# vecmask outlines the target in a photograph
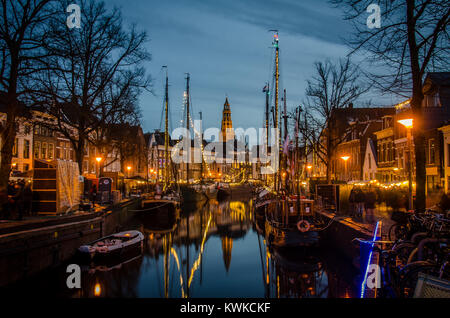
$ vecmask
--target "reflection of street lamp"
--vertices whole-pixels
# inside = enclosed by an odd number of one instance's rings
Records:
[[[411,133],[413,126],[413,118],[408,118],[410,119],[406,119],[398,120],[398,123],[402,124],[407,130],[407,137],[408,159],[408,192],[409,210],[413,210],[412,191],[412,175],[411,144]]]
[[[345,176],[348,182],[347,169],[347,162],[350,157],[351,156],[342,156],[340,157],[343,161],[344,159],[345,171]]]
[[[102,159],[102,157],[96,157],[95,160],[97,161],[98,165],[98,177],[100,177],[100,163]]]

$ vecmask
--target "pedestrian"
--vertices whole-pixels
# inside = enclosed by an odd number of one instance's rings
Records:
[[[14,187],[15,191],[15,193],[13,197],[12,196],[13,204],[13,208],[14,214],[18,216],[17,217],[18,221],[23,219],[23,208],[24,210],[23,201],[23,188],[22,184],[18,182]]]
[[[356,204],[355,197],[357,189],[356,187],[353,187],[350,192],[349,199],[349,210],[350,214],[352,217],[356,215]]]
[[[93,207],[95,208],[95,204],[97,193],[97,188],[95,184],[92,184],[91,188],[89,193],[90,199],[92,206]]]
[[[28,216],[31,216],[32,214],[32,205],[33,193],[31,188],[31,184],[29,181],[25,186],[23,192],[24,210],[24,214]]]
[[[364,212],[364,209],[365,195],[361,188],[357,188],[355,195],[355,199],[357,214],[358,217],[361,218]]]
[[[0,219],[7,219],[9,214],[9,200],[8,196],[7,189],[4,189],[0,190]]]
[[[376,192],[370,186],[365,196],[365,202],[366,218],[367,222],[371,224],[375,222],[374,214],[375,210],[375,206],[377,199]]]

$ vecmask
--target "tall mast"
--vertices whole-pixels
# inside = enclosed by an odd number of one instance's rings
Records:
[[[203,159],[204,161],[203,154],[203,140],[202,123],[202,112],[199,112],[201,126],[200,124],[200,145],[202,153],[201,163],[201,167],[200,178],[202,184],[203,182]]]
[[[266,137],[266,151],[268,150],[269,142],[269,105],[270,87],[268,81],[267,84],[265,88],[266,99],[265,112],[265,119]]]
[[[284,103],[284,112],[283,110],[284,116],[283,115],[284,125],[284,144],[286,144],[286,141],[288,137],[288,132],[287,113],[287,108],[286,93],[286,89],[284,89],[283,101]],[[286,172],[285,185],[285,189],[289,188],[288,187],[288,176],[287,171],[288,165],[287,163],[288,159],[288,155],[286,154],[284,154],[285,151],[283,151],[284,156],[284,171]]]
[[[283,115],[284,123],[284,140],[286,140],[288,134],[287,117],[287,113],[286,96],[286,89],[284,89],[284,94],[283,98],[284,104],[284,117]]]
[[[190,95],[189,90],[190,74],[186,72],[186,112],[187,110],[186,127],[188,133],[190,130]],[[188,152],[187,157],[186,168],[186,172],[187,184],[189,184],[189,165],[191,146],[191,141],[189,137],[187,150]]]
[[[275,68],[276,66],[275,73],[275,114],[274,127],[279,133],[278,120],[278,111],[279,89],[279,46],[278,31],[276,30],[271,30],[275,32],[274,37],[273,45],[275,48],[276,55],[275,58]],[[279,168],[275,174],[275,189],[277,192],[278,188],[278,177],[277,179],[278,173]]]
[[[168,71],[167,66],[165,66],[166,70],[166,74],[165,93],[165,177],[164,175],[165,181],[165,187],[169,186],[170,181],[169,156],[169,136],[168,117],[169,105],[168,84]]]

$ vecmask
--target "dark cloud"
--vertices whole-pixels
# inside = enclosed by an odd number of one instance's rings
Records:
[[[146,67],[155,80],[154,87],[155,96],[145,92],[140,99],[143,116],[144,129],[149,130],[159,127],[161,118],[163,83],[162,65],[169,65],[170,95],[173,126],[180,121],[182,106],[182,98],[185,85],[185,72],[191,72],[191,91],[193,100],[194,116],[198,117],[198,111],[203,111],[204,127],[220,125],[221,113],[226,93],[230,100],[234,125],[239,127],[262,126],[264,114],[264,96],[261,91],[266,81],[271,81],[273,60],[272,37],[268,30],[274,28],[279,29],[280,35],[281,69],[281,78],[282,88],[287,88],[288,100],[288,107],[293,107],[302,101],[306,79],[312,75],[314,62],[325,58],[342,57],[347,53],[345,46],[339,42],[339,36],[346,33],[345,23],[340,20],[339,11],[328,6],[325,1],[265,0],[179,0],[159,1],[137,0],[107,0],[106,4],[121,6],[125,22],[134,23],[148,32],[151,39],[148,47],[153,59]]]

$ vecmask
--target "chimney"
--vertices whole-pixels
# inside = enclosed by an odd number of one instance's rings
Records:
[[[353,109],[353,103],[350,102],[348,106],[349,109]]]

